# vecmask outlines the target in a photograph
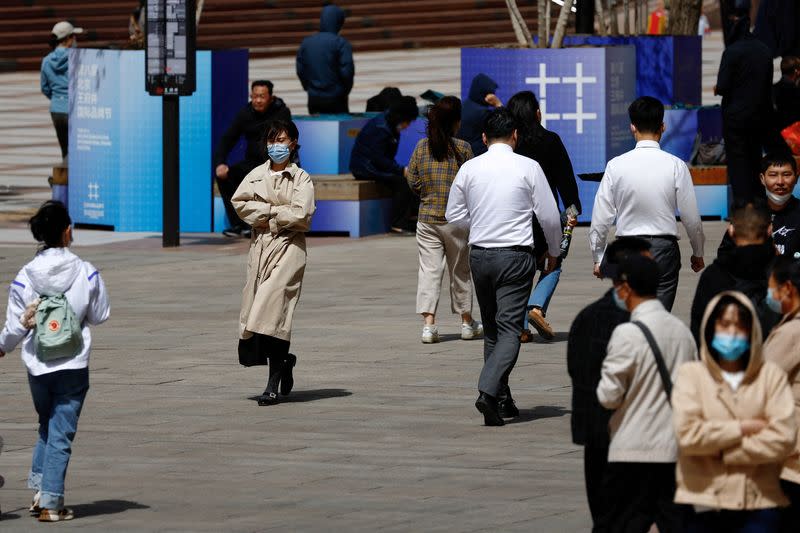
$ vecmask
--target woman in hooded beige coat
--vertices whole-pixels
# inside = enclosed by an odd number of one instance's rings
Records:
[[[296,362],[295,356],[288,353],[295,307],[299,299],[306,262],[305,234],[310,228],[311,218],[315,209],[313,184],[308,173],[289,161],[297,146],[298,132],[293,122],[272,122],[266,136],[269,160],[249,173],[233,195],[232,204],[240,218],[253,228],[248,259],[247,278],[243,293],[239,330],[240,338],[239,351],[240,363],[246,366],[269,364],[270,368],[266,391],[259,397],[259,405],[278,403],[277,393],[279,384],[283,395],[290,394],[293,383],[292,368]]]
[[[780,517],[776,508],[788,504],[779,484],[782,464],[795,445],[796,432],[793,397],[785,373],[775,364],[763,361],[760,323],[751,301],[743,293],[727,291],[715,297],[707,307],[701,329],[701,361],[688,363],[680,367],[672,395],[673,414],[679,449],[676,502],[694,505],[695,513],[689,531],[775,531]]]

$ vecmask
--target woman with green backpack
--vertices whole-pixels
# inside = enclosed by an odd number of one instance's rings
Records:
[[[98,271],[69,250],[72,239],[71,218],[62,202],[47,201],[29,221],[33,237],[42,244],[34,259],[22,268],[11,284],[5,326],[0,334],[0,358],[22,343],[22,358],[28,370],[28,379],[39,422],[38,439],[35,446],[27,486],[36,491],[30,510],[42,523],[73,519],[72,511],[64,507],[64,483],[78,420],[89,385],[88,365],[92,339],[89,326],[101,324],[108,319],[110,310],[106,289]]]

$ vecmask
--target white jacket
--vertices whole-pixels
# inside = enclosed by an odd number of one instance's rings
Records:
[[[0,334],[0,350],[6,353],[12,351],[22,341],[22,358],[30,374],[36,376],[68,369],[79,369],[88,367],[91,344],[91,333],[88,325],[99,325],[109,318],[110,308],[105,287],[98,271],[89,263],[80,259],[67,248],[51,248],[41,252],[29,263],[21,269],[10,287],[5,326]],[[65,295],[82,326],[83,349],[76,357],[44,363],[36,357],[33,347],[33,333],[20,323],[20,318],[28,305],[41,295],[55,295],[61,293]]]

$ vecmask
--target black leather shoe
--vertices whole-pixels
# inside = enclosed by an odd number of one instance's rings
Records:
[[[292,390],[294,382],[293,378],[292,369],[296,364],[297,360],[296,356],[292,354],[288,354],[287,359],[284,361],[284,365],[282,369],[282,373],[280,385],[280,391],[282,395],[286,396],[290,394]]]
[[[486,426],[502,426],[505,424],[498,411],[498,404],[495,398],[485,393],[481,392],[475,404],[477,410],[484,415],[484,421]]]
[[[509,397],[498,402],[498,409],[499,415],[503,418],[515,418],[520,416],[519,408],[518,410],[513,399]]]
[[[276,393],[267,393],[265,390],[265,393],[258,397],[257,401],[259,406],[269,406],[281,403]]]

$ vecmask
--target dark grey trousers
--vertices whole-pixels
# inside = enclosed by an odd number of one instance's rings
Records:
[[[651,254],[658,265],[661,272],[657,295],[659,301],[663,304],[667,311],[671,311],[675,300],[679,279],[679,274],[681,266],[681,258],[679,246],[676,240],[658,237],[650,237],[644,239],[651,243]]]
[[[484,365],[479,379],[478,390],[494,397],[507,391],[508,378],[518,358],[520,347],[520,335],[523,328],[524,317],[527,303],[532,287],[536,266],[532,252],[508,249],[482,249],[473,247],[470,252],[470,263],[474,285],[484,327]]]

